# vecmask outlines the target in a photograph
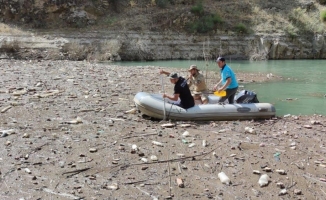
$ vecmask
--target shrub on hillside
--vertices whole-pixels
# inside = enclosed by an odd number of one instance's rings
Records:
[[[324,11],[321,11],[320,17],[321,17],[322,22],[326,22],[326,10],[322,10]]]
[[[204,8],[202,2],[203,1],[198,1],[196,5],[191,8],[191,12],[194,14],[199,15],[203,15],[204,13]]]
[[[119,0],[110,0],[108,1],[110,6],[116,11],[118,11],[118,8]]]
[[[286,26],[284,30],[287,35],[292,39],[296,39],[294,38],[298,37],[298,29],[291,24],[287,26]]]
[[[161,8],[166,8],[168,5],[169,4],[169,0],[156,0],[156,5]]]
[[[63,47],[62,51],[67,57],[67,59],[72,60],[80,61],[81,60],[85,60],[88,56],[89,53],[92,52],[92,49],[89,47],[84,46],[77,42],[72,42],[70,43],[66,43]]]
[[[4,39],[0,48],[1,49],[5,51],[6,52],[13,53],[18,52],[19,48],[20,50],[21,44],[21,43],[16,40],[8,40]]]
[[[216,15],[208,15],[200,17],[199,19],[193,22],[188,24],[187,28],[189,32],[207,33],[208,32],[214,30],[216,26],[218,23],[222,23],[222,21],[221,17],[215,14]]]
[[[246,25],[242,23],[239,23],[234,27],[236,32],[241,34],[245,34],[249,33],[249,30]]]
[[[326,5],[326,0],[319,0],[319,3],[323,5]]]
[[[213,15],[211,15],[211,19],[215,24],[218,23],[222,23],[223,21],[221,17],[219,15],[215,14]]]

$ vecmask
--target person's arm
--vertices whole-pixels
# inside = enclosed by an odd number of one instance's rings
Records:
[[[192,74],[190,74],[187,79],[187,83],[189,88],[190,88],[193,82],[192,77],[193,77]]]
[[[179,98],[179,94],[173,94],[173,96],[170,96],[166,94],[163,94],[163,98],[167,98],[173,101],[177,101]]]
[[[170,76],[170,72],[165,71],[161,69],[159,72],[160,74],[164,74],[168,76],[169,74]]]
[[[226,82],[222,87],[218,88],[218,90],[219,92],[224,90],[229,86],[231,82],[231,78],[227,78]]]
[[[222,79],[220,79],[220,81],[214,86],[213,90],[216,91],[218,87],[218,85],[220,85],[222,81]]]

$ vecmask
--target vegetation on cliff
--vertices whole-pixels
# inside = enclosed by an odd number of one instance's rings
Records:
[[[27,0],[23,1],[5,1],[0,6],[0,19],[2,23],[7,24],[16,25],[22,28],[62,30],[87,29],[95,30],[154,31],[175,31],[187,33],[222,34],[236,35],[241,34],[287,34],[291,37],[302,34],[319,33],[321,34],[325,32],[325,0],[314,1],[306,0],[271,1],[265,0],[246,0],[242,1],[232,0],[77,0]]]

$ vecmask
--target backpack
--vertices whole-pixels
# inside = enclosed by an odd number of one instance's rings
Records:
[[[245,103],[243,104],[250,103],[259,103],[257,96],[255,92],[245,90],[241,90],[235,97],[235,102],[238,103]]]

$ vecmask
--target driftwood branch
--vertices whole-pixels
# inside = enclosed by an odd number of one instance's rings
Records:
[[[139,137],[153,135],[157,135],[157,133],[149,133],[147,134],[135,135],[123,137],[122,139],[126,139],[135,137]]]
[[[126,182],[121,184],[128,185],[144,182],[148,180],[146,180],[140,180],[140,181]]]
[[[85,169],[80,169],[72,171],[70,171],[62,173],[62,175],[69,174],[71,174],[67,176],[67,178],[71,177],[75,175],[88,170],[92,168],[83,168]]]
[[[140,165],[144,165],[155,164],[161,163],[176,162],[185,160],[190,158],[194,160],[194,158],[202,156],[205,156],[209,154],[215,150],[216,149],[218,148],[216,148],[208,152],[201,154],[200,154],[189,156],[184,157],[180,158],[164,160],[148,163],[136,163],[121,165],[114,166],[113,168],[117,167],[121,166],[120,167],[124,168],[132,166]]]
[[[149,196],[153,199],[158,199],[158,198],[154,196],[142,189],[138,187],[136,187],[136,188],[145,194]]]
[[[60,196],[71,199],[75,199],[75,200],[79,199],[83,199],[83,197],[79,197],[71,194],[66,193],[56,192],[48,188],[43,188],[42,190],[51,194],[57,195]]]
[[[49,142],[46,143],[41,145],[37,147],[36,147],[33,149],[32,150],[30,153],[31,154],[41,150],[42,148],[43,147],[51,143]]]
[[[171,179],[170,166],[169,162],[167,162],[168,171],[169,179],[169,196],[171,196]],[[167,160],[169,160],[169,156],[168,155]]]

